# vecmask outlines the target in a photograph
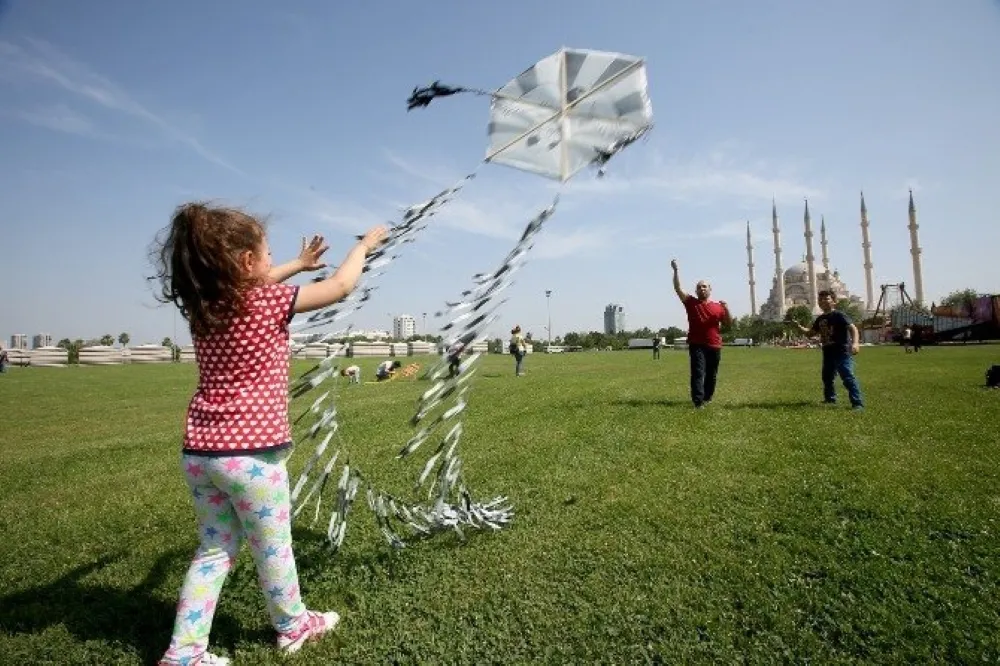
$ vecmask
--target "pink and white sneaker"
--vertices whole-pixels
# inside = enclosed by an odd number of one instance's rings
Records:
[[[196,657],[193,661],[188,661],[178,662],[162,660],[158,662],[158,666],[173,666],[179,663],[188,666],[230,666],[231,662],[228,658],[213,654],[205,651],[200,657]]]
[[[308,641],[317,639],[326,633],[335,629],[340,620],[339,614],[334,611],[322,613],[306,610],[306,617],[295,631],[279,634],[277,640],[279,649],[286,653],[293,653],[297,651]]]

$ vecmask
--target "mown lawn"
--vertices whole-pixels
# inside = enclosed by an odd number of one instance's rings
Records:
[[[647,351],[529,356],[526,377],[515,379],[510,358],[485,358],[475,382],[462,445],[468,483],[484,499],[503,493],[513,500],[518,515],[508,531],[472,534],[463,544],[449,534],[394,552],[378,534],[363,498],[355,505],[343,551],[330,554],[318,529],[299,523],[296,544],[302,587],[310,607],[338,609],[345,618],[337,634],[286,660],[277,656],[249,553],[244,550],[222,596],[213,634],[213,648],[245,664],[414,663],[782,663],[975,663],[1000,661],[1000,392],[982,389],[985,368],[1000,361],[1000,346],[969,346],[904,354],[900,348],[865,348],[857,363],[868,406],[863,413],[821,405],[817,351],[726,349],[715,405],[695,412],[687,399],[686,354],[668,351],[655,363]],[[133,664],[154,662],[168,642],[177,592],[197,539],[190,502],[179,469],[178,439],[196,371],[191,365],[12,370],[0,378],[0,663]],[[393,458],[412,431],[406,423],[425,381],[338,388],[350,459],[385,488],[407,496],[424,458],[398,462]],[[308,452],[302,449],[292,459],[297,472]],[[361,362],[369,379],[377,360]],[[312,365],[299,361],[295,375]]]

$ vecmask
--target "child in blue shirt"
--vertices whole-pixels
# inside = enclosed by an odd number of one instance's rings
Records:
[[[847,391],[852,407],[857,410],[863,409],[864,403],[859,384],[854,372],[854,357],[859,351],[859,331],[849,316],[842,312],[834,309],[837,301],[836,295],[832,291],[824,290],[818,293],[818,304],[823,313],[817,317],[809,329],[795,322],[798,328],[809,337],[819,337],[822,347],[822,379],[824,390],[824,402],[831,404],[836,403],[835,375],[839,375]]]

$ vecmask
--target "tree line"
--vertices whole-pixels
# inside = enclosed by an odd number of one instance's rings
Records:
[[[654,330],[648,327],[611,334],[596,331],[582,332],[571,332],[553,339],[553,345],[573,347],[584,349],[611,349],[615,350],[627,348],[629,339],[645,339],[662,338],[669,344],[686,335],[686,331],[674,326]],[[790,332],[786,323],[766,321],[755,315],[746,315],[735,319],[732,324],[722,330],[723,341],[728,343],[738,338],[751,338],[756,342],[768,342],[798,336],[797,332]],[[56,346],[68,350],[68,363],[78,363],[80,348],[96,345],[112,346],[116,339],[112,334],[106,334],[98,338],[86,340],[63,338]],[[975,289],[967,288],[951,292],[935,305],[969,310],[983,294]],[[876,321],[872,318],[865,319],[864,314],[856,304],[846,300],[837,302],[837,308],[862,325],[881,325],[885,321]],[[787,311],[785,320],[807,325],[813,321],[813,315],[807,306],[794,306]],[[405,342],[424,341],[435,343],[443,343],[443,336],[421,334],[407,337]],[[162,346],[170,348],[176,361],[179,357],[180,349],[168,336],[161,341]],[[542,351],[547,343],[533,339],[529,331],[525,336],[527,342],[532,345],[535,351]],[[366,336],[349,336],[336,341],[343,343],[372,341]],[[122,332],[117,337],[117,342],[124,348],[130,343],[130,333]],[[505,348],[506,342],[498,338],[491,342],[491,351],[498,352]],[[908,306],[929,315],[935,303],[930,308],[920,304]],[[319,340],[322,334],[317,334],[312,340]],[[389,342],[397,341],[390,338]]]
[[[785,322],[796,322],[806,326],[810,326],[815,317],[807,305],[789,307],[783,321],[769,321],[754,315],[746,315],[734,319],[731,325],[723,327],[721,331],[724,343],[730,343],[739,338],[750,338],[757,342],[767,343],[787,339],[801,338],[802,334]],[[652,339],[660,336],[670,345],[678,338],[685,337],[687,332],[675,326],[653,330],[648,327],[611,334],[596,331],[584,332],[572,332],[553,338],[552,345],[588,349],[627,349],[629,339]],[[838,300],[836,309],[843,312],[861,327],[868,325],[882,325],[886,317],[866,318],[864,312],[856,303],[846,300]],[[950,293],[936,305],[967,308],[982,295],[976,289],[961,289]],[[548,342],[535,340],[530,332],[525,335],[526,341],[532,346],[534,351],[543,351]],[[502,339],[495,339],[492,343],[493,351],[502,351],[506,344]],[[929,314],[932,309],[921,304],[904,306]],[[885,316],[891,316],[891,311]]]

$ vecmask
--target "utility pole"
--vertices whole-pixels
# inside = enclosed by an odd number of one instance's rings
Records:
[[[552,290],[546,290],[545,294],[547,301],[548,327],[548,345],[551,349],[552,339],[551,314],[550,301]]]

